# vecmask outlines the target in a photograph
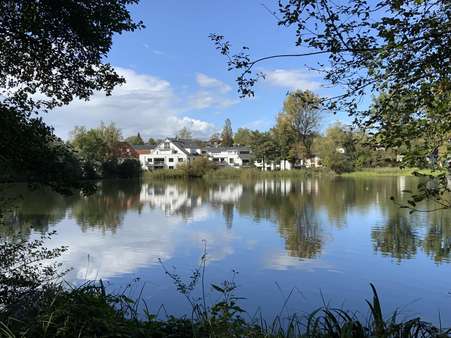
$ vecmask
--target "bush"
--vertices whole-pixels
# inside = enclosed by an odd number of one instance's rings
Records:
[[[119,165],[117,174],[119,178],[129,178],[138,177],[141,173],[141,165],[139,161],[140,160],[132,159],[124,159]]]
[[[15,237],[7,239],[0,238],[0,311],[7,311],[10,313],[17,313],[26,311],[31,299],[35,299],[43,290],[53,288],[59,280],[64,274],[61,270],[61,264],[54,262],[54,259],[60,256],[67,249],[63,247],[49,250],[44,246],[44,242],[52,237],[54,231],[43,235],[38,239],[29,242],[26,238]]]
[[[138,177],[141,172],[141,166],[139,161],[135,159],[129,158],[130,159],[119,160],[115,159],[109,160],[101,164],[101,168],[102,176],[104,178],[129,178]]]
[[[197,157],[193,160],[189,162],[184,163],[178,166],[177,169],[184,173],[186,177],[195,177],[199,178],[204,176],[209,172],[214,170],[217,168],[215,164],[207,158],[202,156],[203,157]]]

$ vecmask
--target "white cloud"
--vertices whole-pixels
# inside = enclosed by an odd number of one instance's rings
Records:
[[[205,90],[201,90],[191,96],[189,101],[191,106],[196,109],[203,109],[212,107],[219,108],[226,108],[231,106],[239,102],[238,100],[233,100],[217,93],[212,91]]]
[[[130,69],[116,68],[117,72],[126,79],[126,83],[115,88],[111,96],[106,96],[102,93],[95,93],[89,101],[75,100],[69,105],[48,113],[44,118],[50,125],[54,126],[57,134],[67,140],[70,131],[77,125],[81,125],[91,128],[96,126],[102,121],[113,122],[122,129],[124,135],[136,134],[139,130],[144,137],[157,137],[172,136],[183,127],[189,128],[195,137],[206,137],[216,130],[215,126],[208,122],[183,116],[181,106],[186,107],[174,92],[170,83],[154,76],[142,74]],[[193,107],[188,107],[185,111]]]
[[[189,100],[189,104],[195,109],[203,109],[212,107],[221,109],[229,107],[239,102],[240,100],[232,99],[226,95],[231,91],[231,87],[225,83],[217,79],[202,73],[198,73],[196,76],[196,82],[200,88],[197,92],[190,96]]]
[[[321,84],[316,77],[310,72],[304,70],[294,69],[277,69],[273,70],[264,72],[265,76],[265,82],[271,85],[281,87],[292,89],[314,90],[320,88]]]
[[[199,86],[203,88],[209,88],[216,89],[223,93],[228,93],[231,89],[231,87],[225,83],[217,79],[210,77],[207,75],[202,73],[198,73],[196,76],[196,80]]]

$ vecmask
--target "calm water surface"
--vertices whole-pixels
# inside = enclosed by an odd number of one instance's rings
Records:
[[[294,289],[284,312],[308,312],[321,305],[324,300],[333,305],[367,314],[364,298],[370,298],[369,282],[376,284],[387,315],[398,307],[404,317],[419,315],[437,324],[440,312],[442,324],[451,326],[451,217],[450,212],[411,214],[390,202],[390,196],[404,198],[402,190],[416,187],[415,178],[397,177],[363,179],[317,178],[301,180],[264,180],[252,182],[223,181],[214,183],[198,181],[159,182],[115,181],[103,182],[94,196],[65,198],[47,191],[30,192],[20,185],[8,190],[22,196],[16,211],[2,231],[3,235],[21,231],[32,238],[45,231],[56,230],[57,235],[48,246],[66,245],[70,248],[63,258],[65,264],[73,268],[66,278],[75,283],[88,279],[108,279],[111,289],[118,290],[139,276],[140,280],[134,287],[134,293],[144,284],[143,296],[155,312],[163,303],[167,311],[174,314],[190,313],[188,306],[163,271],[159,259],[171,270],[175,267],[180,275],[187,276],[198,263],[205,241],[208,253],[207,276],[208,282],[219,282],[233,277],[233,270],[237,271],[238,294],[245,297],[242,304],[251,314],[259,310],[268,317],[279,313],[287,296]],[[217,296],[208,288],[208,297],[213,302]]]

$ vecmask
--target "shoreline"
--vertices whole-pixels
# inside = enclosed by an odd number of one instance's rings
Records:
[[[413,177],[415,171],[428,175],[438,174],[428,170],[420,170],[413,168],[379,167],[381,168],[364,168],[352,172],[342,173],[336,173],[330,170],[324,168],[306,169],[298,169],[283,171],[263,171],[252,168],[247,169],[223,168],[214,170],[210,170],[205,173],[197,175],[190,175],[184,171],[179,169],[163,169],[155,171],[145,171],[141,174],[143,179],[203,179],[207,180],[224,179],[248,179],[271,178],[295,178],[318,177],[326,176],[329,177],[350,177],[354,178],[373,177],[398,177],[400,176]]]

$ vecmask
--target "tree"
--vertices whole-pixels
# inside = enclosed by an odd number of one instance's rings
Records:
[[[274,140],[278,147],[279,156],[278,156],[280,160],[287,160],[294,161],[298,156],[296,156],[294,147],[298,139],[296,132],[292,126],[292,122],[290,116],[286,113],[279,113],[276,120],[276,124],[271,130],[272,136]]]
[[[127,7],[138,2],[137,0],[114,0],[107,3],[87,0],[54,1],[50,0],[37,1],[19,0],[17,1],[1,1],[0,6],[1,19],[0,30],[0,64],[5,65],[0,68],[0,96],[5,104],[28,109],[51,108],[58,105],[68,104],[74,98],[87,99],[97,90],[105,90],[109,95],[115,85],[125,82],[108,63],[104,61],[111,47],[113,34],[137,30],[143,26],[142,22],[133,22]],[[44,94],[35,97],[36,92]]]
[[[177,134],[177,138],[181,139],[185,139],[188,140],[192,139],[192,134],[190,130],[186,127],[183,127]]]
[[[284,102],[284,111],[286,117],[295,133],[298,141],[302,144],[305,150],[305,155],[308,159],[312,157],[312,145],[314,136],[318,131],[320,120],[321,99],[310,91],[303,91],[299,90],[288,94]]]
[[[448,0],[430,0],[426,1],[406,0],[395,1],[377,0],[366,0],[343,2],[299,0],[280,0],[277,16],[279,26],[294,27],[296,46],[301,49],[301,53],[268,55],[257,59],[252,58],[246,46],[237,53],[232,52],[231,44],[218,34],[210,35],[217,49],[228,58],[228,69],[238,71],[237,82],[241,96],[252,96],[255,83],[263,74],[254,72],[255,66],[266,60],[278,58],[315,56],[315,64],[310,64],[324,74],[325,80],[342,91],[338,96],[322,99],[323,104],[333,111],[342,110],[355,118],[355,124],[383,137],[373,138],[386,148],[407,144],[416,137],[426,140],[430,134],[441,135],[448,144],[451,127],[451,62],[449,48],[451,41],[451,31],[449,27],[450,8]],[[439,168],[439,161],[424,161],[425,152],[431,158],[436,157],[440,142],[424,144],[423,151],[407,151],[411,161],[421,163],[426,167]],[[442,175],[439,180],[441,188],[426,192],[423,197],[440,196],[450,191],[446,186],[446,177]],[[370,109],[360,104],[363,97],[375,94],[386,96]],[[450,208],[451,204],[438,200],[446,208]],[[448,149],[442,157],[449,158]],[[451,173],[448,165],[448,176]]]
[[[99,167],[105,162],[114,159],[114,152],[115,148],[122,138],[121,135],[121,131],[112,123],[106,125],[102,122],[99,127],[87,130],[85,127],[76,127],[71,133],[71,144],[81,157],[85,160]]]
[[[246,128],[238,128],[234,136],[234,144],[239,145],[245,145],[247,146],[251,144],[252,142],[252,132],[250,129]]]
[[[228,147],[232,146],[233,144],[233,133],[230,119],[226,118],[225,122],[221,136],[222,145]]]
[[[49,185],[53,189],[61,193],[70,194],[72,189],[83,190],[86,194],[93,189],[89,184],[80,181],[85,175],[84,167],[74,151],[54,135],[51,129],[40,118],[29,118],[16,112],[16,110],[0,105],[0,181],[18,181]]]
[[[155,145],[159,142],[158,141],[151,137],[152,138],[149,138],[147,143],[150,145]]]
[[[256,160],[261,161],[265,163],[273,161],[277,158],[279,153],[277,147],[276,143],[274,141],[270,132],[265,132],[253,131],[253,141],[250,147]]]
[[[32,114],[70,103],[74,98],[87,99],[96,91],[104,90],[109,95],[114,87],[124,81],[105,60],[111,47],[114,34],[143,28],[142,22],[133,22],[127,6],[137,3],[137,0],[114,0],[105,2],[82,0],[53,1],[49,0],[37,1],[0,1],[0,103],[0,114],[2,118],[0,125],[0,158],[1,176],[19,176],[30,182],[47,184],[60,191],[68,192],[71,187],[80,188],[79,177],[68,171],[63,170],[62,158],[77,158],[53,133],[52,129],[44,124],[40,118]],[[15,149],[14,153],[7,149]]]
[[[130,136],[125,139],[125,142],[127,142],[131,144],[132,145],[143,145],[144,143],[143,139],[141,137],[139,132],[136,136]]]
[[[338,173],[348,172],[353,170],[353,161],[352,157],[354,153],[353,150],[353,144],[352,133],[340,124],[337,124],[327,129],[325,136],[319,139],[317,145],[317,149],[323,165],[332,170]]]

